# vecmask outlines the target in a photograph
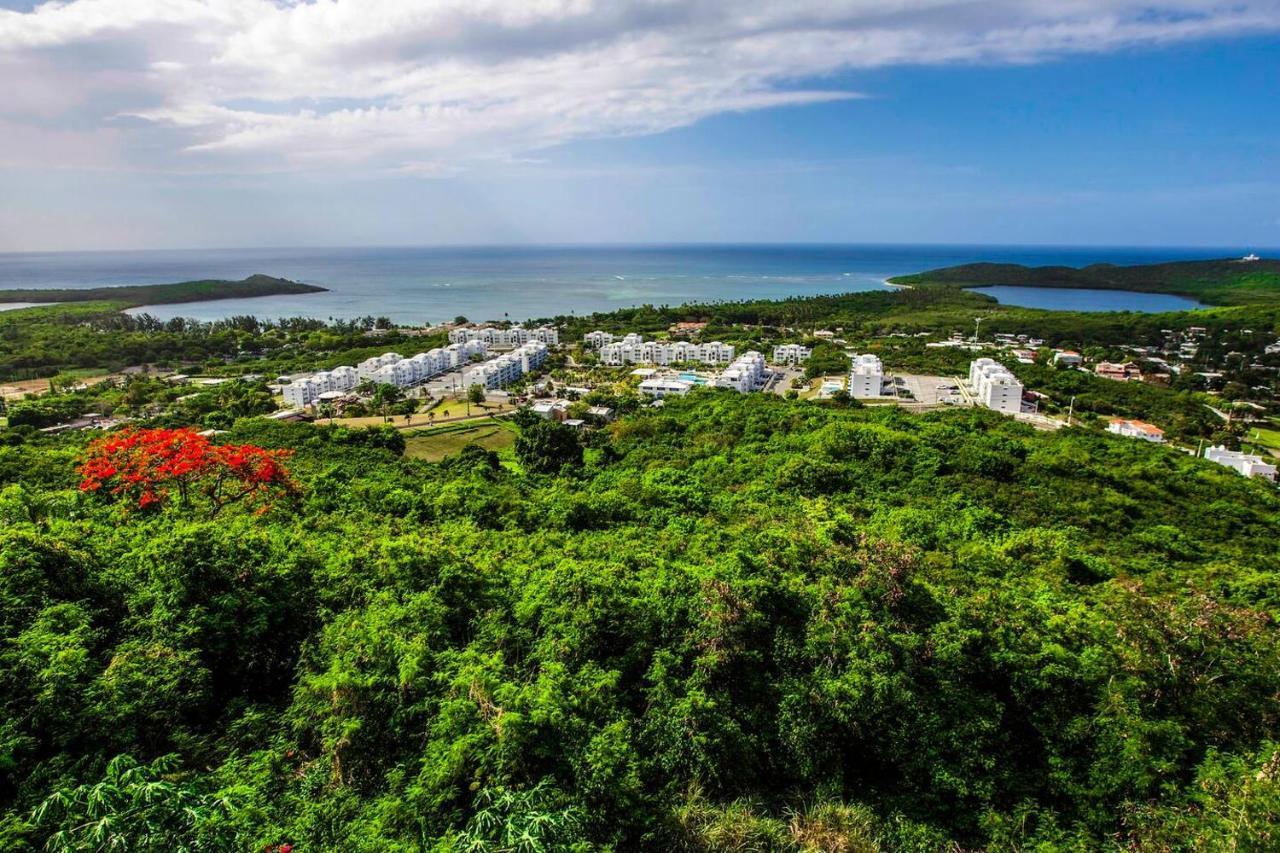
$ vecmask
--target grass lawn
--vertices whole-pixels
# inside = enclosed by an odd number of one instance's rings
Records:
[[[409,434],[406,438],[405,456],[436,462],[459,452],[465,447],[472,444],[506,455],[514,443],[516,435],[514,426],[492,421],[486,421],[460,429],[455,426],[432,430],[423,430]]]
[[[1243,439],[1245,443],[1253,445],[1264,452],[1280,451],[1280,429],[1254,426],[1250,425]]]

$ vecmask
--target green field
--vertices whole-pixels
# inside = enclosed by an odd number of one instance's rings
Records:
[[[489,421],[476,424],[467,424],[415,432],[407,436],[405,456],[430,462],[437,462],[460,451],[467,446],[474,445],[493,451],[501,453],[510,449],[514,443],[516,434],[513,428],[503,422]]]

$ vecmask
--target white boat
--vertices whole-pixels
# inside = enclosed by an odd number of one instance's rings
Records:
[[[1252,262],[1260,260],[1260,258],[1257,254],[1251,253],[1240,259],[1245,262]]]

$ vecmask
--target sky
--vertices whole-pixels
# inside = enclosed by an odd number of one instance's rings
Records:
[[[68,0],[54,3],[0,2],[0,251],[503,243],[750,242],[948,243],[1280,247],[1280,0],[416,0]]]

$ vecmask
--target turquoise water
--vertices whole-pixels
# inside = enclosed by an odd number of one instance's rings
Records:
[[[970,289],[975,292],[993,296],[999,303],[1021,307],[1084,312],[1129,311],[1147,313],[1190,310],[1205,306],[1195,300],[1177,295],[1111,290],[1068,288],[1056,288],[998,285]]]
[[[678,376],[681,380],[699,385],[704,385],[708,382],[706,378],[693,373],[682,373]]]
[[[516,320],[614,310],[634,305],[777,298],[842,292],[883,290],[885,277],[982,260],[1033,265],[1102,263],[1133,264],[1170,260],[1240,256],[1242,249],[1208,250],[908,245],[520,247],[315,249],[284,249],[0,254],[0,289],[66,287],[161,283],[209,278],[236,279],[260,272],[330,287],[328,293],[215,301],[143,309],[162,319],[178,316],[208,319],[247,314],[264,317],[309,316],[324,319],[384,315],[403,322],[440,322],[462,314],[473,320]],[[1089,291],[1091,300],[1122,298],[1115,292]],[[1063,291],[1036,291],[1048,298],[1063,298]]]

